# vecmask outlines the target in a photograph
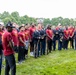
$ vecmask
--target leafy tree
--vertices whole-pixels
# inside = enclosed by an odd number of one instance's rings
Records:
[[[15,18],[16,21],[19,25],[20,21],[19,23],[20,20],[20,17],[18,12],[16,11],[17,12],[13,12],[12,11],[11,16]]]
[[[68,18],[64,18],[62,21],[62,24],[66,26],[66,25],[70,25],[70,20]]]
[[[51,20],[48,18],[49,19],[44,19],[43,23],[45,27],[47,24],[51,24]]]
[[[8,22],[8,21],[12,21],[11,20],[8,16],[7,18],[3,19],[4,24],[6,25]]]
[[[10,21],[14,22],[20,25],[22,24],[31,23],[37,23],[37,20],[38,18],[29,17],[28,15],[20,16],[18,12],[17,11],[13,12],[10,14],[8,13],[10,12],[5,11],[2,13],[0,13],[0,21],[2,21],[6,24],[9,20]],[[76,25],[76,19],[74,19],[70,18],[72,19],[67,18],[57,17],[56,18],[52,18],[51,20],[48,18],[40,18],[43,19],[43,23],[45,27],[47,24],[55,25],[58,25],[60,23],[63,25],[71,25],[69,24],[74,25]]]
[[[0,18],[2,19],[6,18],[10,16],[9,12],[4,11],[1,15],[0,13]]]

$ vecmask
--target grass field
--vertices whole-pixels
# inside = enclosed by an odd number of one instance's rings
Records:
[[[68,49],[70,50],[66,50],[58,51],[59,50],[54,51],[48,55],[42,56],[41,57],[36,59],[32,57],[31,57],[26,60],[25,61],[25,62],[19,65],[17,65],[17,71],[16,75],[76,75],[76,51],[74,50]],[[2,70],[2,75],[4,75],[4,67]]]

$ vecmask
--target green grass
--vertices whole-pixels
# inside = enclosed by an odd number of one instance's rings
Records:
[[[76,75],[76,51],[74,50],[73,50],[69,49],[71,50],[67,50],[57,51],[59,50],[54,51],[48,55],[42,56],[41,57],[36,59],[32,57],[31,57],[26,60],[25,61],[25,62],[19,65],[17,65],[17,67],[16,71],[17,71],[16,75]],[[2,75],[4,75],[4,69],[2,69]]]

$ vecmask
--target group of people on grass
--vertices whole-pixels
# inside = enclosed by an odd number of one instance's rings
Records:
[[[11,75],[16,75],[16,63],[14,54],[17,53],[18,53],[18,64],[20,64],[25,61],[26,58],[27,60],[28,54],[28,49],[30,52],[30,56],[32,56],[36,58],[46,54],[51,53],[51,52],[56,50],[56,46],[58,46],[58,50],[62,50],[62,48],[66,50],[68,50],[68,44],[70,40],[70,48],[72,48],[76,50],[76,30],[75,26],[69,25],[71,26],[62,26],[61,24],[57,25],[59,26],[47,25],[45,28],[44,25],[40,23],[36,24],[33,23],[29,24],[24,24],[20,25],[20,26],[15,23],[11,22],[9,22],[5,25],[5,27],[3,23],[0,23],[0,73],[1,75],[2,61],[2,57],[4,54],[5,60],[5,75],[9,75],[9,71],[11,70]]]

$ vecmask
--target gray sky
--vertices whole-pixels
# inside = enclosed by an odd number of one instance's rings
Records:
[[[56,17],[62,16],[63,18],[67,18],[65,17],[70,18],[76,18],[76,0],[0,0],[0,13],[4,12],[2,11],[7,11],[11,13],[11,12],[16,11],[18,11],[21,16],[26,15],[33,17],[37,17],[40,18],[38,17],[51,18],[49,19]]]

